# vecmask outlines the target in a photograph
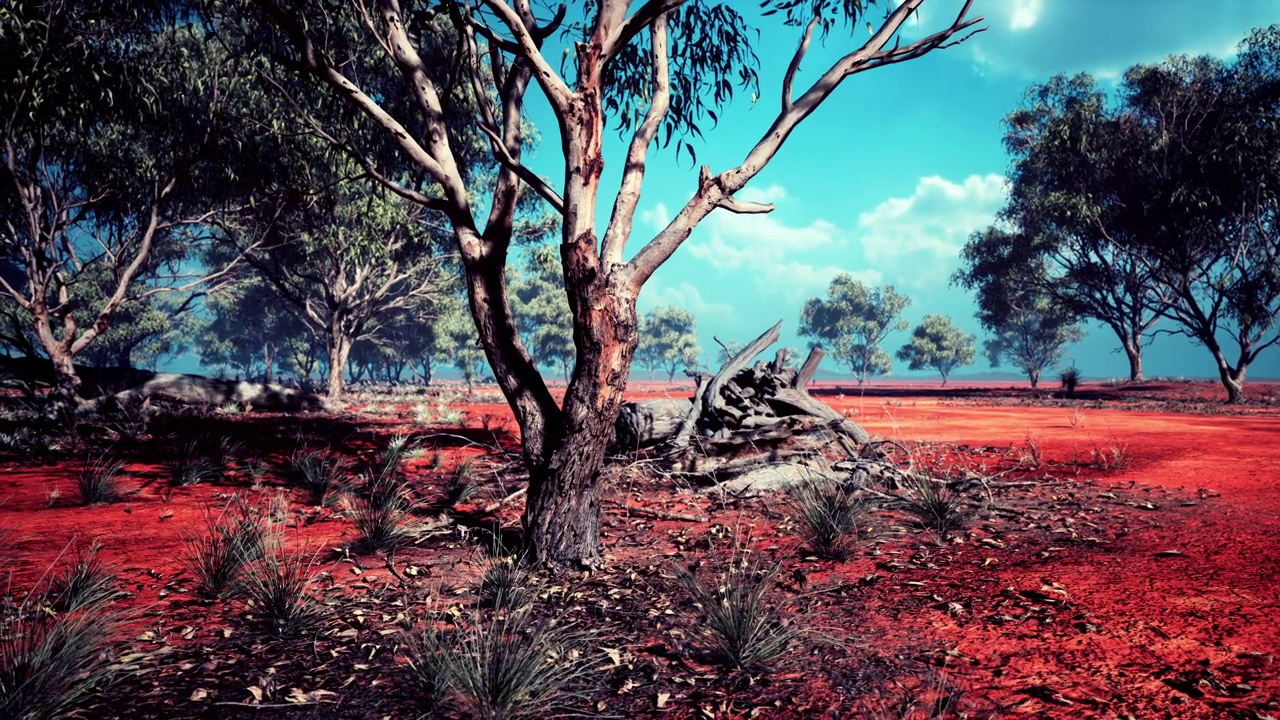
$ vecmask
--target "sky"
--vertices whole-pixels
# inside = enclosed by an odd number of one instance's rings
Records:
[[[909,62],[852,76],[799,128],[774,159],[737,197],[775,203],[776,211],[766,215],[736,215],[717,209],[640,293],[641,312],[659,305],[679,305],[696,314],[703,348],[713,360],[718,347],[712,337],[747,342],[781,319],[783,345],[803,349],[809,342],[796,334],[801,307],[808,297],[823,296],[832,278],[844,272],[873,285],[890,284],[913,299],[903,317],[914,326],[928,313],[948,314],[959,326],[983,339],[970,295],[949,283],[969,234],[990,224],[1005,200],[1008,159],[1002,145],[1001,118],[1018,105],[1025,89],[1058,73],[1090,72],[1109,89],[1132,64],[1157,62],[1171,54],[1210,54],[1228,59],[1250,29],[1280,22],[1279,0],[978,0],[971,14],[985,16],[984,30],[958,45]],[[760,30],[760,99],[739,96],[696,146],[699,161],[716,173],[738,164],[772,121],[778,109],[782,75],[799,39],[800,29],[748,15]],[[628,252],[639,250],[692,195],[698,170],[671,151],[653,151]],[[1145,352],[1147,376],[1212,377],[1216,372],[1208,351],[1181,338],[1162,336]],[[1127,377],[1127,364],[1112,333],[1090,326],[1086,339],[1067,350],[1063,365],[1074,363],[1086,378]],[[543,139],[528,164],[558,185],[562,173],[558,132],[547,106],[530,91],[530,114]],[[866,35],[837,27],[821,47],[816,40],[796,80],[797,93]],[[946,27],[961,5],[959,0],[928,0],[907,32],[906,40]],[[626,148],[616,133],[606,145],[600,214],[606,222]],[[1250,368],[1250,377],[1280,377],[1280,348],[1272,348]],[[883,346],[891,353],[905,342],[910,331],[892,334]],[[929,377],[895,361],[894,377]],[[990,365],[981,357],[959,373],[988,371]],[[744,0],[738,5],[743,13],[758,13],[758,1]]]

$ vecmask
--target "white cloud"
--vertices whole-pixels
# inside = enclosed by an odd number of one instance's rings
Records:
[[[698,287],[689,282],[680,282],[673,286],[668,286],[655,276],[643,289],[638,302],[641,313],[650,311],[659,306],[674,306],[683,308],[693,313],[700,323],[714,325],[715,323],[729,319],[733,316],[733,307],[727,303],[707,301]]]
[[[958,261],[958,253],[972,232],[990,224],[1007,197],[1007,182],[1002,176],[991,174],[983,176],[972,175],[958,183],[936,176],[922,177],[911,196],[888,199],[858,217],[858,240],[870,264],[901,286],[919,289],[927,289],[947,282]]]
[[[1012,12],[1008,26],[1010,30],[1015,32],[1029,29],[1035,26],[1039,19],[1043,9],[1043,0],[1012,0]]]
[[[1280,15],[1280,0],[1218,0],[1210,10],[1191,3],[1146,3],[1105,0],[995,0],[974,9],[985,17],[986,32],[979,33],[966,43],[979,72],[1042,81],[1054,74],[1088,72],[1109,81],[1121,77],[1123,70],[1135,64],[1157,62],[1172,54],[1232,56],[1239,41],[1254,27],[1269,25]]]

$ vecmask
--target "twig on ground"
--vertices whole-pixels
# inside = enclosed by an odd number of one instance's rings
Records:
[[[706,523],[710,521],[708,517],[697,515],[683,514],[655,509],[640,507],[616,501],[608,500],[603,502],[609,508],[623,511],[629,514],[666,520],[701,523]]]

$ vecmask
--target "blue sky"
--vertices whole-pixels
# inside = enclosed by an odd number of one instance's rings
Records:
[[[717,210],[649,283],[641,295],[641,310],[674,303],[696,314],[704,349],[714,356],[712,336],[746,342],[780,318],[784,320],[783,344],[802,349],[807,342],[794,334],[804,299],[823,294],[833,276],[844,271],[872,284],[890,283],[914,299],[905,316],[914,326],[926,313],[944,313],[981,339],[970,296],[948,283],[969,233],[986,226],[1003,203],[1008,159],[1001,145],[1000,119],[1017,105],[1026,87],[1059,72],[1088,72],[1111,83],[1129,66],[1179,53],[1229,56],[1249,29],[1280,22],[1280,0],[1219,0],[1210,4],[1193,0],[976,0],[974,12],[986,17],[985,30],[961,45],[913,61],[851,77],[789,140],[777,157],[738,197],[774,202],[778,208],[769,215],[740,216]],[[720,124],[697,146],[698,160],[717,172],[737,164],[775,117],[782,74],[799,38],[799,30],[759,17],[761,97],[754,106],[743,96],[722,114]],[[630,251],[640,248],[691,195],[697,176],[686,155],[677,164],[673,152],[653,152]],[[1213,376],[1215,370],[1208,352],[1179,338],[1162,337],[1146,352],[1147,375]],[[1093,327],[1085,340],[1067,351],[1086,377],[1110,377],[1128,374],[1111,333]],[[556,183],[561,175],[558,132],[545,106],[531,96],[532,119],[543,134],[542,145],[529,164]],[[796,85],[800,89],[864,37],[862,28],[852,39],[840,29],[810,51]],[[626,146],[615,134],[607,147],[600,214],[606,221]],[[928,0],[911,35],[944,28],[959,7],[959,0]],[[1271,349],[1251,368],[1250,377],[1280,377],[1280,349]],[[906,332],[891,336],[885,346],[891,352],[905,341]],[[755,13],[760,3],[750,0],[741,3],[743,12]],[[982,358],[966,371],[986,371]],[[896,366],[894,376],[913,376]]]

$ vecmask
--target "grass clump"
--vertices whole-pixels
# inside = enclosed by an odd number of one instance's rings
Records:
[[[353,520],[357,535],[356,544],[364,552],[392,552],[410,543],[415,538],[414,523],[409,498],[403,490],[392,492],[378,492],[359,498],[356,503]]]
[[[79,547],[61,572],[54,576],[43,591],[33,590],[20,602],[7,597],[0,598],[0,718],[22,720],[69,717],[89,707],[94,697],[109,686],[116,670],[109,640],[119,622],[110,604],[118,595],[113,586],[114,580],[98,559],[99,546],[95,543]]]
[[[797,486],[790,492],[790,500],[799,521],[799,530],[802,538],[818,556],[829,559],[844,560],[850,556],[859,538],[859,523],[866,510],[866,504],[856,497],[840,483],[824,479],[814,479]]]
[[[531,575],[517,563],[516,558],[508,556],[493,559],[485,565],[479,582],[478,594],[483,605],[495,608],[513,608],[527,605],[531,599],[530,583]]]
[[[124,466],[118,461],[109,460],[104,457],[90,463],[83,468],[77,477],[77,487],[82,505],[106,504],[115,502],[121,498],[120,479]]]
[[[109,638],[114,622],[106,604],[91,604],[68,613],[49,613],[24,606],[0,610],[0,717],[27,720],[67,717],[86,706],[94,695],[106,687],[114,674]]]
[[[193,594],[208,600],[226,599],[241,590],[246,567],[264,556],[269,538],[268,520],[260,509],[239,500],[233,502],[216,517],[206,511],[203,531],[190,529],[183,534],[184,551],[180,559],[182,566],[194,580]]]
[[[303,449],[294,453],[288,460],[286,476],[290,484],[305,491],[309,503],[318,506],[324,506],[330,504],[336,493],[344,488],[346,479],[351,471],[350,463],[343,458],[320,451],[309,449]]]
[[[326,616],[325,607],[313,592],[318,578],[315,570],[316,554],[302,550],[292,553],[286,552],[280,543],[268,543],[261,557],[251,565],[242,583],[247,603],[260,625],[269,633],[278,637],[298,637],[314,631]]]
[[[431,625],[407,637],[410,677],[439,702],[453,706],[462,716],[488,720],[540,716],[563,716],[585,697],[582,688],[596,670],[589,657],[595,640],[594,634],[550,619],[536,617],[528,606],[496,613],[486,621],[477,616],[445,630]]]
[[[901,506],[914,517],[921,528],[936,533],[940,542],[944,541],[954,532],[965,527],[970,517],[970,513],[964,505],[962,498],[950,490],[945,483],[921,476],[916,478],[911,494],[905,495],[901,501]]]
[[[711,583],[706,583],[691,572],[685,572],[679,578],[702,614],[701,638],[705,648],[721,663],[739,671],[765,667],[789,651],[794,633],[782,620],[774,605],[769,601],[768,594],[779,572],[779,566],[765,567],[752,559],[734,563]]]
[[[199,438],[175,443],[173,454],[165,464],[171,483],[178,486],[189,486],[217,480],[222,477],[223,465],[216,456],[209,453]]]
[[[1073,366],[1063,369],[1060,373],[1060,380],[1061,386],[1067,397],[1074,397],[1078,385],[1081,379],[1081,374],[1077,368]]]
[[[51,608],[63,613],[73,612],[82,608],[100,606],[116,598],[121,593],[115,588],[116,578],[107,568],[99,556],[101,545],[95,542],[86,547],[78,545],[60,572],[51,579],[46,594],[46,600]]]

